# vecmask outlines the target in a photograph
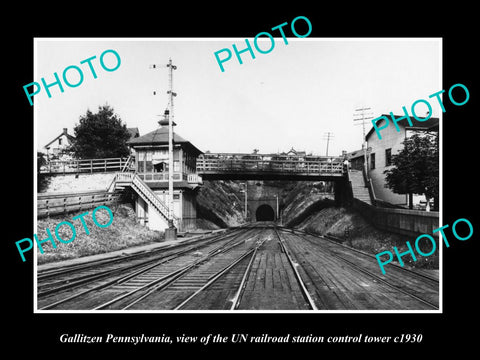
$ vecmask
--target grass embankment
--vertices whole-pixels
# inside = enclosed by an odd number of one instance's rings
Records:
[[[415,239],[389,232],[377,229],[366,220],[363,216],[352,209],[348,209],[339,207],[327,207],[318,211],[314,211],[321,205],[311,206],[307,207],[307,212],[298,215],[303,219],[298,222],[293,219],[291,221],[296,224],[296,228],[321,235],[331,235],[336,237],[342,239],[344,244],[352,247],[375,255],[384,251],[394,252],[393,247],[397,247],[399,253],[407,252],[406,240],[413,244]],[[432,255],[427,257],[417,256],[417,261],[413,261],[411,255],[406,255],[402,257],[403,262],[408,266],[415,268],[430,269],[438,269],[439,265],[438,251]],[[425,253],[431,252],[431,243],[427,241],[424,244],[420,243],[421,250]]]
[[[71,222],[75,227],[76,235],[73,241],[64,244],[55,238],[57,248],[53,248],[51,242],[49,241],[42,244],[44,252],[42,255],[37,247],[37,263],[41,264],[109,252],[119,250],[138,245],[147,244],[164,240],[164,235],[162,232],[150,230],[146,227],[136,223],[135,218],[135,213],[131,206],[127,204],[122,204],[117,207],[112,207],[113,216],[113,220],[111,225],[105,228],[101,228],[94,224],[92,217],[92,209],[88,211],[89,214],[83,217],[87,228],[90,234],[87,234],[82,224],[80,219],[73,220],[73,217],[85,212],[85,211],[47,218],[37,220],[37,234],[39,241],[47,238],[46,228],[50,229],[53,237],[55,237],[55,229],[57,225],[63,221]],[[72,229],[67,225],[61,225],[59,229],[58,233],[61,238],[67,240],[72,237]],[[101,224],[107,224],[110,218],[108,213],[104,210],[98,210],[96,213],[97,222]]]

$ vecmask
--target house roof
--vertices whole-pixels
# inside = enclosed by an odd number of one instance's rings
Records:
[[[287,152],[283,152],[279,155],[283,155],[292,156],[290,155],[299,156],[304,156],[306,155],[306,151],[299,151],[295,150],[293,147]]]
[[[346,153],[346,157],[349,159],[352,159],[362,157],[364,156],[364,151],[363,149],[359,149],[351,152]]]
[[[438,131],[439,125],[439,118],[432,117],[427,120],[423,121],[419,121],[414,118],[416,117],[410,116],[413,126],[407,126],[413,130],[423,130]],[[408,127],[404,124],[408,124],[408,121],[403,120],[397,123],[400,127]],[[367,140],[375,130],[373,126],[366,135]],[[393,122],[391,115],[383,114],[381,116],[388,118],[393,124]],[[379,126],[381,124],[386,120],[382,119],[376,122]],[[393,115],[396,119],[400,118],[405,115]],[[421,119],[426,119],[423,117],[418,117]]]
[[[134,148],[137,146],[160,145],[168,145],[168,126],[163,126],[159,128],[142,136],[128,140],[127,144]],[[174,144],[180,144],[184,147],[191,152],[198,154],[196,155],[203,153],[201,151],[188,141],[173,131],[173,140]]]
[[[139,130],[136,126],[135,128],[127,128],[127,130],[130,134],[130,139],[136,138],[140,136]]]
[[[56,137],[43,147],[48,149],[49,146],[61,137],[65,135],[69,141],[73,141],[75,138],[75,137],[69,134],[68,135],[67,128],[64,128],[62,132]]]

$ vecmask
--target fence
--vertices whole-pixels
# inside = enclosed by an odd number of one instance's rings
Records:
[[[40,168],[40,173],[60,173],[64,174],[69,173],[82,173],[105,172],[122,171],[133,164],[130,158],[106,158],[104,159],[97,159],[75,160],[66,161],[52,160]]]
[[[263,172],[286,173],[315,174],[322,174],[343,175],[343,164],[340,162],[294,160],[278,160],[256,159],[215,158],[209,157],[210,158],[200,157],[197,160],[197,172],[201,174],[203,173],[232,172]]]
[[[84,210],[91,209],[101,205],[111,205],[116,203],[120,196],[119,194],[112,193],[104,191],[88,191],[90,192],[75,193],[69,194],[65,193],[61,194],[50,194],[46,193],[37,195],[37,216],[38,218]]]

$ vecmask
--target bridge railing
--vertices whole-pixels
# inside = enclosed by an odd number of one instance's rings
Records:
[[[289,160],[238,159],[212,158],[203,158],[201,157],[197,159],[197,173],[227,172],[267,172],[288,173],[311,174],[343,174],[343,165],[341,162]]]
[[[44,165],[40,169],[40,173],[86,173],[103,172],[126,171],[133,166],[132,158],[114,158],[94,159],[72,160],[67,161],[53,160]]]

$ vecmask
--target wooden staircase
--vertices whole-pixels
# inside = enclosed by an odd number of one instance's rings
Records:
[[[349,172],[349,177],[352,187],[353,197],[366,203],[372,206],[372,203],[367,185],[366,185],[364,177],[362,171],[350,169]]]
[[[161,201],[158,197],[151,189],[136,173],[128,172],[121,172],[116,174],[109,188],[109,191],[121,191],[127,187],[132,188],[148,205],[154,209],[163,217],[168,221],[168,206]],[[173,223],[178,230],[179,226],[179,221],[177,217],[173,215]]]

